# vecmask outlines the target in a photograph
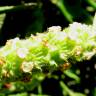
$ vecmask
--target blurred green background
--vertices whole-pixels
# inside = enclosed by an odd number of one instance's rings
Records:
[[[36,34],[38,32],[44,32],[48,27],[53,26],[60,26],[63,28],[68,27],[69,24],[73,22],[78,22],[88,24],[92,24],[92,21],[95,13],[96,7],[96,0],[0,0],[0,46],[4,46],[7,40],[10,39],[17,37],[24,38],[28,37],[32,34]],[[59,70],[51,73],[44,72],[47,74],[42,74],[42,76],[38,76],[38,73],[36,79],[31,82],[28,82],[27,78],[26,76],[26,80],[23,80],[23,82],[18,81],[16,82],[10,82],[6,84],[0,83],[0,96],[96,96],[96,61],[94,57],[89,61],[79,62],[78,64],[74,65],[68,70],[66,70],[63,72]]]

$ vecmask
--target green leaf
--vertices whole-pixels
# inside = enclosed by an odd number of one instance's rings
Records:
[[[60,81],[61,89],[62,87],[63,95],[65,96],[64,92],[65,94],[66,92],[66,96],[87,96],[82,93],[76,92],[75,92],[68,88],[66,84],[62,81]]]
[[[96,12],[93,20],[93,30],[96,31]]]
[[[0,14],[0,29],[1,29],[4,22],[4,21],[6,14]]]
[[[79,83],[80,81],[80,80],[79,76],[78,76],[70,70],[66,70],[65,72],[64,70],[64,74],[70,78],[74,79],[75,81]]]

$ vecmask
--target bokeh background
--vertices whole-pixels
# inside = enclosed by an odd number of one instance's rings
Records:
[[[10,39],[17,37],[25,39],[26,38],[33,34],[35,35],[38,32],[42,33],[43,32],[49,27],[54,26],[60,26],[63,28],[68,27],[69,24],[73,22],[78,22],[88,24],[92,24],[93,18],[95,14],[96,6],[96,0],[0,0],[0,46],[4,46],[7,40]],[[23,83],[19,82],[12,82],[11,87],[10,88],[10,84],[4,84],[0,83],[0,96],[96,96],[96,61],[94,56],[91,61],[77,62],[79,63],[74,65],[69,69],[64,71],[64,72],[60,70],[53,72],[50,74],[46,72],[46,70],[45,69],[46,76],[38,76],[37,80],[34,81],[29,83],[26,79]],[[16,87],[15,89],[12,87]]]

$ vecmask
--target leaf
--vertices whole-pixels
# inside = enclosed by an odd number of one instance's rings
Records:
[[[93,20],[93,30],[96,31],[96,12]]]
[[[66,70],[65,72],[64,70],[64,74],[68,76],[68,77],[73,79],[77,82],[80,82],[80,78],[74,73],[70,70]]]
[[[0,14],[0,28],[1,30],[4,20],[6,15],[4,14]]]
[[[65,93],[67,94],[65,95],[72,96],[87,96],[83,94],[78,92],[75,92],[68,88],[66,84],[62,81],[60,81],[61,88],[63,89],[63,95],[65,96],[64,92]]]
[[[20,5],[14,6],[1,6],[0,9],[0,14],[3,13],[11,12],[16,11],[23,9],[25,9],[32,6],[37,6],[37,3],[25,3]]]
[[[65,0],[63,3],[63,0],[51,0],[51,2],[57,6],[61,11],[62,13],[69,22],[71,23],[73,20],[72,21],[73,17],[72,16],[66,7]]]
[[[2,12],[6,10],[10,10],[14,8],[14,6],[4,6],[0,7],[0,12]]]

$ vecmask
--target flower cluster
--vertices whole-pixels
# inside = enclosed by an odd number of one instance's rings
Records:
[[[21,40],[18,38],[12,39],[7,41],[5,47],[4,45],[1,49],[0,47],[0,79],[9,80],[11,79],[9,78],[13,78],[13,80],[15,80],[20,78],[24,75],[22,74],[29,74],[32,76],[37,72],[42,73],[44,69],[51,71],[57,70],[59,68],[63,67],[64,70],[74,63],[83,61],[84,60],[90,60],[96,53],[96,41],[95,37],[96,37],[95,31],[93,25],[95,26],[94,24],[92,25],[87,25],[74,22],[74,23],[69,25],[69,27],[64,29],[65,30],[61,30],[61,27],[57,26],[50,27],[46,32],[42,33],[37,33],[37,35],[36,36],[32,35],[29,38]]]

